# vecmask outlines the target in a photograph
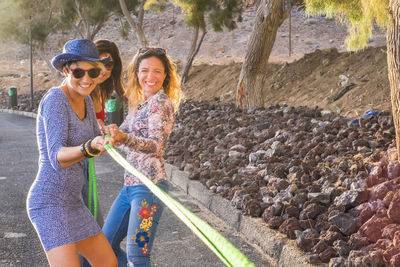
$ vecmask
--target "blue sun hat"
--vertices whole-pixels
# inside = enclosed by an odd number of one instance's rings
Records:
[[[54,68],[61,72],[62,72],[62,67],[67,63],[71,61],[83,61],[100,62],[106,65],[110,61],[110,57],[105,58],[100,60],[99,57],[99,53],[96,46],[91,40],[85,39],[76,39],[68,41],[65,45],[64,44],[63,53],[56,56],[52,59],[52,64]]]

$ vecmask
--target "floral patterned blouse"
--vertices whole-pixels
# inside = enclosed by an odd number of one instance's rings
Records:
[[[172,133],[174,122],[174,115],[173,104],[167,95],[164,92],[160,91],[139,105],[137,111],[127,117],[118,129],[128,134],[128,138],[125,144],[129,149],[127,159],[134,167],[145,175],[155,183],[168,178],[164,166],[164,161],[163,157],[168,141],[171,131]],[[140,180],[125,170],[125,185],[129,186],[134,185],[141,184]]]

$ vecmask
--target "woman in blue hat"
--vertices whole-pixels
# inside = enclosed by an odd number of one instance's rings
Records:
[[[84,256],[92,266],[117,266],[117,261],[110,245],[93,217],[84,203],[82,196],[82,190],[87,170],[88,158],[97,156],[104,152],[104,139],[101,135],[97,122],[90,94],[97,84],[97,79],[105,61],[101,61],[96,47],[92,41],[84,39],[68,41],[64,46],[63,53],[53,58],[52,63],[54,67],[65,75],[65,79],[61,86],[50,89],[43,97],[39,106],[37,121],[37,137],[39,149],[39,171],[29,191],[27,202],[28,215],[38,234],[51,266],[80,266],[78,254]]]

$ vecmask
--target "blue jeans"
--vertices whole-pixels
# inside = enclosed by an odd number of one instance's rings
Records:
[[[142,267],[147,267],[151,266],[150,259],[150,254],[156,230],[163,210],[163,206],[160,200],[144,185],[136,185],[132,186],[124,186],[115,200],[110,210],[105,222],[102,230],[110,243],[117,257],[119,267],[129,266]],[[162,181],[157,184],[164,192],[168,192],[168,185],[167,181]],[[127,236],[126,253],[120,249],[120,243]]]

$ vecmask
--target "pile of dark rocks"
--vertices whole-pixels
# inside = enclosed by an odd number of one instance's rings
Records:
[[[189,173],[189,179],[198,180],[213,192],[226,198],[246,215],[262,218],[269,227],[287,235],[291,239],[295,239],[298,246],[307,253],[310,263],[330,262],[330,266],[400,266],[400,169],[394,144],[395,130],[390,112],[380,112],[351,123],[347,119],[332,112],[317,108],[283,106],[277,105],[266,108],[254,108],[244,111],[238,109],[232,104],[213,104],[206,102],[186,101],[181,106],[165,157],[168,162]]]
[[[10,107],[9,95],[4,91],[5,92],[0,92],[0,108],[6,109],[10,109],[22,111],[32,112],[37,113],[38,107],[41,100],[44,95],[47,91],[48,90],[39,90],[33,92],[33,107],[31,104],[31,95],[29,94],[18,94],[17,97],[17,106]]]

